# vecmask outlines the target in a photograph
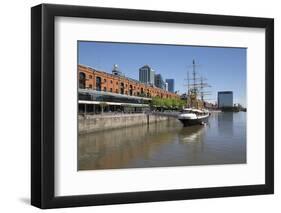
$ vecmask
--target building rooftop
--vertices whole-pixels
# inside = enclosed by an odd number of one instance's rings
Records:
[[[151,100],[151,98],[146,97],[132,96],[124,94],[119,94],[108,92],[103,91],[99,91],[91,89],[79,89],[78,92],[80,93],[95,94],[108,95],[116,97],[125,97],[129,99],[133,99],[146,100]]]
[[[115,77],[122,78],[135,82],[139,84],[143,84],[142,85],[150,87],[156,89],[162,90],[164,92],[171,93],[163,89],[156,87],[155,86],[150,84],[146,84],[144,83],[129,77],[124,76],[126,75],[117,76],[119,75],[114,75],[105,71],[98,70],[95,68],[93,68],[89,66],[81,64],[77,65],[83,67],[84,67],[89,69],[93,71],[94,72],[98,72],[111,76]]]

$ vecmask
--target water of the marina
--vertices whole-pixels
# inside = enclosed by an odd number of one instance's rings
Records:
[[[231,164],[246,163],[246,112],[233,113],[229,112],[221,113],[214,113],[210,116],[208,125],[202,126],[183,127],[181,123],[175,119],[171,119],[168,121],[163,121],[155,124],[134,126],[132,127],[98,132],[79,136],[78,155],[78,170],[108,169],[125,168],[158,167],[177,166],[200,165]]]

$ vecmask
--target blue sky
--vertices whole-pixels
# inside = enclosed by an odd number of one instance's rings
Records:
[[[164,79],[171,78],[175,78],[175,90],[179,90],[182,93],[186,92],[186,87],[187,81],[185,81],[188,71],[191,75],[192,69],[191,68],[193,58],[198,66],[197,71],[199,75],[204,77],[212,87],[204,89],[213,93],[205,98],[212,102],[217,101],[217,92],[226,90],[233,91],[234,99],[234,103],[239,103],[246,107],[246,55],[247,49],[243,48],[233,48],[193,46],[167,45],[140,44],[126,43],[95,42],[78,41],[78,63],[90,66],[110,73],[114,64],[118,64],[120,71],[127,76],[138,80],[138,69],[142,66],[146,64],[150,65],[156,72],[161,74]]]

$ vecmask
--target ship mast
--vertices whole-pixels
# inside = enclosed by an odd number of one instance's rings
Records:
[[[205,106],[204,105],[204,95],[210,95],[202,89],[206,88],[204,87],[211,87],[203,80],[207,80],[202,77],[198,78],[197,76],[196,67],[199,65],[196,65],[195,61],[193,58],[192,65],[192,77],[190,80],[189,76],[189,72],[187,72],[187,79],[188,83],[187,88],[187,105],[190,105],[190,107],[200,108],[199,107],[198,93],[200,93],[201,103],[201,107]],[[191,81],[194,83],[190,84],[190,82]]]
[[[196,90],[195,86],[196,82],[196,76],[195,65],[195,61],[193,58],[193,66],[192,64],[193,68],[193,83],[194,89],[193,87],[194,91]]]
[[[187,90],[186,96],[187,98],[187,106],[188,104],[188,99],[190,91],[190,84],[189,73],[187,70],[187,83],[188,81]]]
[[[211,87],[208,83],[204,82],[208,79],[201,77],[200,80],[200,94],[202,103],[204,104],[205,98],[204,100],[204,96],[209,95],[211,95],[211,92],[209,91],[204,91],[204,88],[209,87]]]

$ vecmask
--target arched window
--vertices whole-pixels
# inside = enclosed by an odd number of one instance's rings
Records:
[[[84,89],[85,89],[86,76],[85,73],[81,72],[79,72],[79,88]]]
[[[101,91],[101,77],[96,77],[96,89],[97,91]]]
[[[133,94],[133,86],[131,84],[129,87],[129,95],[132,96]]]
[[[124,83],[122,82],[120,86],[120,93],[123,94],[124,94]]]

